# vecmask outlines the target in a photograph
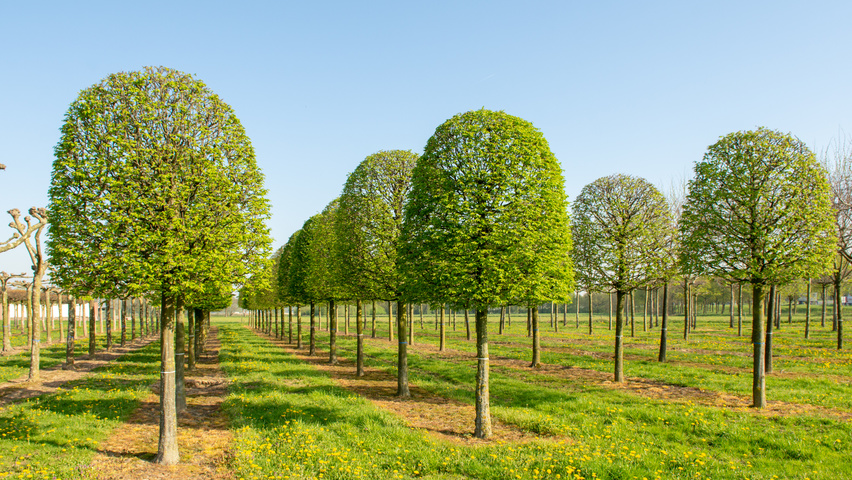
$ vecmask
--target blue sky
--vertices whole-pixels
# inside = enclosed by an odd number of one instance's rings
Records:
[[[8,166],[0,175],[0,211],[46,205],[53,151],[65,110],[78,93],[111,73],[160,64],[196,75],[236,110],[254,144],[259,165],[265,172],[273,214],[270,225],[276,247],[339,193],[348,173],[368,155],[384,149],[409,149],[420,153],[436,127],[455,114],[480,107],[504,111],[531,121],[542,131],[563,166],[569,200],[594,179],[617,172],[638,175],[665,189],[691,174],[692,166],[718,137],[734,131],[763,126],[795,134],[818,152],[852,126],[852,2],[582,2],[454,1],[406,2],[19,2],[0,0],[0,162]],[[19,252],[0,255],[0,270],[28,271],[28,258]]]

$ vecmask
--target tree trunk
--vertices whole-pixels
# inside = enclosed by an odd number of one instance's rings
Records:
[[[811,293],[812,286],[811,285],[811,280],[809,277],[808,281],[807,286],[806,313],[805,324],[805,339],[809,339],[810,325],[810,315],[811,311],[810,307]]]
[[[8,296],[6,284],[6,279],[3,279],[0,288],[2,288],[2,313],[3,337],[2,352],[8,352],[12,349],[11,342],[11,315],[9,315],[9,309]]]
[[[738,336],[742,336],[742,322],[743,308],[742,301],[743,297],[742,292],[742,283],[738,283],[738,311],[737,315],[738,321]]]
[[[690,310],[689,306],[691,297],[688,279],[684,278],[684,287],[683,285],[684,293],[684,330],[683,337],[686,342],[688,340],[690,324],[691,320],[690,315]]]
[[[337,309],[334,300],[329,300],[328,305],[329,338],[329,364],[333,365],[338,363],[336,342],[338,322],[337,319]]]
[[[312,299],[310,302],[310,315],[309,338],[309,350],[308,355],[312,357],[315,353],[316,317],[315,304]]]
[[[444,351],[445,347],[445,305],[442,304],[440,307],[440,320],[439,343],[439,351]]]
[[[160,324],[161,362],[160,393],[160,421],[158,451],[154,463],[169,465],[177,464],[179,459],[177,436],[176,383],[175,379],[176,367],[174,346],[175,330],[175,323],[174,298],[163,294]]]
[[[776,291],[777,289],[776,285],[770,285],[770,293],[767,320],[767,324],[765,336],[765,351],[764,370],[766,374],[772,373],[773,369],[772,360],[772,351],[773,327],[775,323],[777,315],[776,307],[777,301]]]
[[[130,308],[131,330],[131,340],[136,340],[136,310],[135,299],[131,297],[129,300],[130,302]]]
[[[389,341],[393,341],[393,330],[394,326],[392,308],[392,302],[388,300],[388,321],[389,325],[388,334],[388,339]],[[401,339],[404,340],[404,338]]]
[[[753,284],[753,302],[754,308],[752,308],[752,342],[754,347],[753,356],[753,407],[758,408],[762,408],[766,406],[765,383],[764,346],[763,342],[764,334],[764,322],[762,305],[764,300],[764,286],[759,284]]]
[[[113,302],[111,299],[106,302],[105,318],[106,336],[106,350],[111,352],[113,345],[112,331],[113,317]]]
[[[414,345],[414,330],[413,313],[413,309],[411,305],[406,308],[408,308],[408,317],[403,317],[409,319],[410,325],[409,323],[408,336],[408,345]]]
[[[532,361],[529,367],[538,368],[541,366],[540,357],[540,339],[539,322],[538,307],[532,309],[531,321],[532,337]]]
[[[660,342],[658,360],[660,362],[666,362],[667,342],[668,310],[668,281],[666,281],[663,286],[662,309],[662,320]]]
[[[476,315],[477,357],[478,363],[476,379],[475,404],[476,413],[474,437],[478,438],[489,438],[492,434],[490,411],[488,340],[487,324],[488,312],[486,307],[477,307]]]
[[[376,301],[372,299],[371,306],[371,338],[376,338]]]
[[[89,341],[88,348],[88,354],[90,358],[94,358],[96,347],[96,336],[95,329],[97,321],[97,313],[98,309],[96,300],[91,300],[89,303],[89,318],[88,337]]]
[[[191,344],[193,348],[193,355],[190,356],[191,366],[194,370],[196,364],[200,358],[200,356],[204,349],[205,340],[205,321],[206,313],[204,309],[196,308],[194,311],[194,328],[191,334]]]
[[[186,399],[184,371],[185,369],[185,347],[186,349],[185,338],[184,309],[184,302],[182,298],[177,297],[175,303],[175,385],[176,407],[178,413],[183,412],[186,408]]]
[[[471,340],[471,331],[469,319],[469,310],[466,306],[464,313],[465,324],[466,332],[466,340],[469,341]]]
[[[648,328],[647,321],[647,315],[649,303],[648,304],[649,294],[649,290],[646,286],[644,292],[645,293],[643,309],[643,332],[647,332]]]
[[[360,377],[364,375],[364,356],[363,333],[363,326],[362,319],[363,313],[362,302],[359,298],[356,302],[356,331],[357,335],[356,354],[356,376]]]
[[[635,303],[634,292],[630,290],[629,297],[629,305],[630,313],[629,311],[630,319],[631,333],[631,337],[635,337]]]
[[[301,309],[301,305],[296,305],[296,322],[297,328],[296,341],[297,343],[295,348],[300,349],[303,347],[302,338],[302,328]],[[290,310],[292,310],[292,305],[288,309],[288,314],[291,314]]]
[[[407,344],[406,339],[408,334],[407,330],[408,326],[408,322],[406,318],[406,307],[404,301],[397,300],[397,309],[398,345],[398,360],[397,364],[398,370],[398,384],[397,397],[403,398],[407,398],[411,396],[409,390],[407,354]]]
[[[609,330],[612,330],[613,322],[613,299],[612,301],[613,294],[611,291],[608,295],[609,310],[608,327]]]
[[[836,317],[837,345],[837,349],[840,350],[843,348],[842,327],[842,302],[840,293],[841,291],[841,283],[838,275],[835,285],[835,304],[837,305],[836,310]]]
[[[589,329],[588,333],[591,335],[593,332],[593,294],[591,290],[591,289],[588,290],[589,306],[589,321],[588,325]]]
[[[120,328],[121,332],[120,341],[120,346],[125,346],[127,339],[127,324],[126,320],[127,314],[126,310],[127,306],[127,302],[126,299],[121,299],[120,302],[121,307],[120,312]]]
[[[615,335],[615,343],[614,366],[615,370],[614,381],[620,383],[624,382],[623,359],[623,336],[624,324],[623,313],[625,309],[624,302],[625,292],[618,290],[616,292],[616,306],[615,310],[616,314],[615,324],[616,328]]]
[[[68,321],[66,341],[66,357],[65,368],[72,369],[74,368],[75,341],[76,337],[76,298],[73,296],[69,296],[69,304]]]
[[[195,367],[195,341],[196,319],[197,317],[196,310],[191,308],[187,308],[187,321],[186,344],[186,363],[188,371],[193,371]]]

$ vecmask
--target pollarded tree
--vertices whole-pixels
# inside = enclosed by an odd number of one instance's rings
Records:
[[[402,297],[402,282],[398,269],[397,254],[402,226],[404,208],[411,185],[411,174],[419,155],[409,151],[393,150],[379,152],[369,156],[349,175],[341,196],[336,224],[340,259],[344,281],[359,300],[380,298],[397,302],[397,315],[404,315],[406,307]],[[398,385],[397,396],[404,397],[410,396],[408,385],[407,350],[407,322],[400,317],[398,321]],[[363,339],[362,324],[358,321],[357,372],[359,376],[363,374]]]
[[[587,277],[597,288],[614,291],[616,295],[616,319],[614,377],[616,382],[624,382],[623,355],[624,299],[630,292],[659,278],[664,264],[661,258],[671,231],[671,220],[668,204],[658,189],[644,179],[627,175],[617,174],[601,178],[585,186],[573,204],[572,229],[575,249],[583,252],[591,259],[586,266],[589,272]]]
[[[160,67],[111,75],[100,83],[82,91],[67,111],[60,141],[56,147],[49,208],[51,227],[50,260],[55,269],[54,282],[76,296],[97,295],[114,287],[116,279],[121,279],[131,294],[154,292],[161,298],[161,399],[160,440],[156,462],[170,465],[179,461],[176,432],[174,335],[175,331],[175,308],[192,292],[202,292],[209,278],[237,280],[258,269],[257,264],[265,261],[270,242],[264,220],[269,217],[262,174],[257,168],[251,144],[234,112],[200,81],[178,71]]]
[[[437,128],[413,171],[411,192],[405,210],[399,266],[404,279],[403,291],[409,300],[434,304],[469,305],[476,310],[477,359],[475,436],[485,438],[491,435],[487,314],[489,306],[502,306],[517,298],[539,302],[567,295],[571,288],[570,231],[561,168],[540,131],[527,121],[507,114],[483,109],[456,115]]]
[[[352,298],[342,280],[342,269],[339,260],[335,224],[339,200],[335,199],[316,217],[312,226],[313,230],[310,240],[306,266],[306,290],[309,298],[328,302],[329,338],[329,363],[337,364],[337,319],[335,301]]]
[[[837,245],[837,237],[833,222],[830,193],[824,170],[816,161],[813,153],[800,141],[790,135],[762,128],[756,130],[731,133],[709,147],[702,161],[696,164],[682,219],[681,229],[684,246],[682,252],[684,264],[693,271],[720,276],[729,281],[751,283],[753,292],[752,339],[754,347],[753,406],[759,408],[765,407],[764,322],[762,305],[766,286],[784,284],[797,278],[817,276],[828,269]]]

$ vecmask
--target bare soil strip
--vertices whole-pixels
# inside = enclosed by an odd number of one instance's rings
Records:
[[[541,438],[537,435],[517,428],[494,419],[492,424],[493,436],[486,441],[473,437],[475,414],[475,409],[472,405],[433,394],[413,384],[409,385],[411,398],[403,399],[396,397],[397,387],[397,378],[379,368],[365,366],[365,377],[356,377],[354,359],[339,357],[339,364],[329,365],[327,352],[316,356],[307,356],[307,345],[300,350],[285,341],[254,331],[258,335],[262,335],[276,345],[288,350],[301,360],[330,375],[338,385],[367,399],[380,408],[393,413],[404,420],[409,427],[422,430],[437,438],[452,442],[473,445],[482,445],[494,443],[522,443]]]
[[[69,382],[78,380],[97,368],[105,365],[119,358],[129,352],[137,350],[147,345],[158,338],[156,334],[145,337],[141,337],[126,343],[124,347],[118,346],[109,351],[104,350],[96,353],[93,358],[86,355],[75,358],[74,369],[65,369],[63,364],[41,370],[39,380],[31,382],[28,381],[26,376],[0,384],[0,406],[6,405],[42,395],[52,393]]]
[[[159,396],[154,393],[159,385],[152,387],[152,394],[148,396],[125,424],[115,430],[110,438],[103,442],[91,465],[91,471],[98,480],[146,480],[179,478],[185,480],[230,480],[234,478],[227,466],[232,438],[227,417],[220,408],[227,395],[227,379],[219,366],[219,352],[221,345],[218,338],[218,328],[211,327],[209,340],[194,371],[186,373],[187,410],[178,415],[178,443],[180,451],[180,465],[164,466],[152,463],[157,451],[159,435]]]
[[[757,411],[751,407],[751,398],[692,387],[681,386],[644,378],[630,377],[623,383],[612,382],[612,373],[581,368],[547,364],[542,364],[540,368],[532,369],[527,361],[490,355],[492,369],[505,369],[507,374],[518,378],[533,373],[553,376],[580,383],[588,383],[607,388],[624,391],[648,398],[685,403],[689,402],[697,404],[746,412],[767,416],[783,416],[816,415],[846,421],[852,420],[852,412],[813,405],[774,401],[769,402],[767,407]],[[456,363],[468,363],[474,365],[471,353],[448,349],[440,353],[437,347],[430,344],[419,343],[408,347],[418,353],[439,357],[444,360]],[[389,343],[382,339],[369,339],[373,342]]]

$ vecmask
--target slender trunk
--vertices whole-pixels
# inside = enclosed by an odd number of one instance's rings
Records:
[[[175,303],[175,385],[176,407],[178,413],[182,412],[186,410],[185,371],[185,347],[186,349],[185,338],[184,309],[184,301],[181,297],[177,297]]]
[[[622,317],[624,310],[624,297],[628,294],[620,290],[616,290],[616,306],[615,310],[616,314],[615,325],[615,346],[614,363],[615,370],[614,381],[620,383],[624,382],[623,355],[623,338],[624,322]]]
[[[364,356],[363,333],[363,326],[362,319],[363,313],[362,302],[359,298],[356,302],[356,331],[357,335],[356,356],[356,377],[364,376]]]
[[[127,339],[127,324],[126,320],[127,316],[127,303],[126,299],[121,299],[120,302],[121,307],[120,312],[120,328],[121,332],[120,339],[120,345],[125,347]]]
[[[111,352],[113,345],[112,331],[113,317],[114,314],[113,309],[113,301],[109,299],[106,303],[105,317],[106,335],[106,350]]]
[[[337,354],[336,338],[337,336],[337,309],[334,300],[329,300],[328,305],[329,338],[329,364],[333,365],[338,363]]]
[[[613,294],[611,291],[608,295],[609,310],[608,325],[608,329],[612,331],[613,321]]]
[[[466,306],[464,313],[465,324],[466,332],[466,340],[469,341],[471,340],[471,331],[469,319],[469,310]]]
[[[65,368],[74,368],[75,343],[76,335],[76,298],[73,296],[69,296],[69,304],[68,321],[66,341],[66,357]]]
[[[660,337],[660,342],[658,360],[660,362],[666,362],[667,342],[668,310],[668,281],[666,281],[663,286],[662,309],[662,321]]]
[[[371,338],[376,338],[376,301],[372,299],[371,310],[371,317],[372,321],[371,332]]]
[[[689,331],[691,319],[690,316],[690,310],[689,306],[691,297],[689,290],[690,290],[688,280],[684,277],[684,287],[683,285],[684,293],[684,330],[683,337],[686,342],[689,336]]]
[[[440,320],[439,343],[439,351],[444,351],[445,347],[445,305],[440,305]]]
[[[205,323],[206,311],[197,307],[194,311],[195,320],[194,323],[194,328],[191,334],[191,344],[193,348],[193,355],[190,356],[191,364],[191,368],[195,368],[196,363],[200,358],[200,356],[204,349],[205,340]]]
[[[288,306],[287,319],[288,317],[288,344],[293,344],[293,311],[292,306]],[[282,324],[283,322],[283,307],[282,309]],[[281,335],[283,338],[283,331]]]
[[[398,356],[397,360],[398,376],[398,384],[397,397],[404,398],[410,397],[409,384],[409,379],[407,357],[407,343],[405,340],[407,337],[408,322],[406,318],[406,305],[402,300],[397,300],[397,309],[398,345]]]
[[[763,305],[764,297],[764,286],[759,284],[753,284],[752,330],[753,356],[754,365],[753,370],[753,407],[758,408],[762,408],[766,406],[765,383],[764,346],[763,342],[764,334],[764,326],[763,309],[759,307]]]
[[[539,323],[538,307],[532,309],[531,319],[532,337],[532,361],[529,367],[535,368],[539,368],[541,365],[540,357],[541,355]]]
[[[635,337],[635,303],[634,292],[630,290],[629,297],[630,320],[631,332],[631,337]]]
[[[648,304],[649,294],[649,290],[646,286],[644,291],[645,295],[643,307],[643,331],[647,332],[648,327],[647,326],[647,315],[649,303]]]
[[[96,332],[95,334],[97,319],[97,313],[98,309],[96,300],[91,300],[89,303],[89,316],[88,337],[89,341],[88,348],[88,354],[90,358],[94,357],[96,348]]]
[[[805,339],[809,339],[810,325],[810,318],[811,308],[810,310],[811,292],[812,287],[811,284],[811,280],[809,277],[807,285],[806,312],[805,325]]]
[[[590,288],[588,292],[589,304],[589,320],[588,325],[589,329],[588,333],[591,335],[593,332],[593,294]]]
[[[772,360],[772,349],[773,329],[777,316],[776,308],[777,302],[776,292],[777,288],[776,285],[770,285],[770,291],[769,302],[765,338],[765,351],[764,370],[766,374],[772,373],[773,369]]]
[[[136,310],[135,299],[131,297],[129,301],[130,301],[130,308],[131,330],[131,340],[135,340],[137,335],[136,334]]]
[[[163,293],[160,326],[161,356],[160,397],[160,418],[158,452],[154,462],[159,464],[170,465],[177,464],[179,460],[177,437],[176,380],[175,382],[176,365],[174,353],[175,321],[174,298]]]
[[[737,335],[742,337],[742,320],[743,308],[742,301],[743,297],[742,292],[742,283],[738,283],[738,303],[737,301],[738,308],[737,319],[738,317],[738,331]]]
[[[188,371],[193,371],[195,367],[195,340],[196,322],[201,313],[199,309],[188,308],[187,311],[186,357],[186,363]]]
[[[394,326],[392,308],[392,302],[388,300],[388,321],[389,325],[388,332],[388,340],[392,342],[394,337],[393,334],[393,330]],[[402,339],[404,340],[404,336]]]
[[[406,318],[410,321],[408,332],[408,345],[414,345],[414,336],[413,307],[410,305],[408,305],[408,315]]]
[[[475,399],[475,406],[476,412],[474,437],[478,438],[489,438],[492,434],[490,410],[488,340],[487,325],[488,310],[484,307],[478,307],[476,311],[477,359],[478,360],[477,369]]]
[[[836,310],[837,311],[836,318],[837,344],[837,349],[840,350],[843,348],[843,339],[842,335],[843,331],[842,308],[843,303],[840,295],[841,287],[839,277],[835,284],[835,304],[837,305]]]
[[[827,285],[826,284],[822,284],[822,292],[821,296],[822,298],[821,321],[821,327],[825,328],[826,314],[826,289]]]
[[[310,300],[310,314],[309,337],[309,350],[308,355],[312,357],[315,353],[315,347],[316,325],[316,312],[314,300]]]
[[[301,309],[301,305],[296,305],[296,317],[297,333],[296,338],[297,343],[296,348],[300,350],[303,346],[302,341],[302,328]],[[288,312],[291,316],[292,305],[288,308]]]
[[[7,279],[3,278],[1,281],[0,288],[2,288],[2,314],[3,336],[2,352],[8,352],[12,349],[11,342],[11,317],[9,314],[9,309],[8,296],[6,284]]]

